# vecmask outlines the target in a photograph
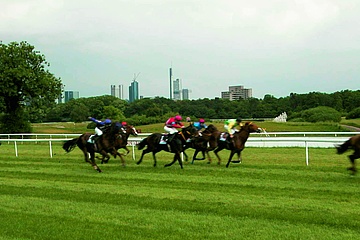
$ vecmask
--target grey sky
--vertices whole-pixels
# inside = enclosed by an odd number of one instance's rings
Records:
[[[110,94],[110,84],[123,84],[127,95],[128,88],[135,74],[141,72],[137,80],[140,87],[140,95],[169,97],[169,66],[173,68],[174,77],[182,80],[182,87],[191,89],[191,99],[217,97],[231,85],[242,85],[246,88],[253,88],[253,97],[262,98],[266,94],[282,97],[288,96],[291,92],[304,93],[315,91],[326,92],[333,92],[347,89],[356,90],[360,89],[360,0],[254,0],[250,1],[236,0],[91,0],[0,0],[0,40],[7,44],[12,41],[27,41],[43,54],[51,64],[50,71],[62,79],[66,90],[80,91],[82,97]]]

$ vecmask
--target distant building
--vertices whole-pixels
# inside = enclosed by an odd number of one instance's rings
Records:
[[[111,85],[111,96],[118,97],[116,98],[124,99],[123,85],[118,85],[118,87],[115,86],[117,85]]]
[[[129,87],[129,102],[134,102],[134,101],[139,99],[139,85],[137,81],[135,80],[133,80],[133,81]]]
[[[180,79],[175,79],[177,80],[173,81],[173,99],[176,100],[181,100],[181,93],[180,88],[181,90],[181,84]]]
[[[64,102],[66,103],[72,99],[78,99],[79,97],[79,91],[65,91],[65,100]]]
[[[182,89],[182,100],[189,100],[189,89]]]
[[[221,92],[221,98],[225,99],[229,99],[230,101],[242,99],[247,99],[252,97],[252,89],[246,89],[242,86],[240,85],[238,86],[229,86],[229,91],[223,92]]]

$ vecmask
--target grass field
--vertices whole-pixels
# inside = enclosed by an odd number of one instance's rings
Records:
[[[297,132],[305,132],[309,131],[316,132],[335,132],[350,131],[340,125],[343,124],[347,125],[360,126],[360,119],[356,119],[348,120],[343,119],[340,124],[334,123],[319,123],[297,122],[290,122],[282,123],[269,121],[259,122],[254,122],[260,127],[266,129],[267,132],[282,132],[286,131]],[[48,134],[53,133],[77,133],[90,132],[94,130],[86,128],[89,122],[80,123],[64,122],[60,122],[58,123],[45,123],[32,124],[34,134],[35,133],[44,133]],[[158,124],[153,124],[138,126],[134,126],[138,129],[145,133],[158,132],[163,132],[163,123],[156,123]],[[223,122],[209,122],[206,124],[214,124],[218,129],[223,130]]]
[[[15,157],[13,145],[4,143],[0,148],[0,239],[253,239],[360,239],[360,175],[351,177],[346,170],[349,165],[346,155],[336,155],[334,149],[310,149],[310,166],[305,166],[305,150],[301,148],[244,148],[242,164],[231,164],[229,168],[225,168],[225,160],[230,152],[224,150],[221,155],[224,160],[220,166],[200,161],[185,165],[182,171],[177,164],[165,169],[164,164],[170,162],[172,155],[164,152],[158,154],[158,167],[154,168],[151,155],[147,155],[141,165],[136,165],[130,156],[126,156],[127,166],[121,168],[119,159],[111,159],[109,164],[100,165],[104,173],[98,173],[83,161],[82,153],[77,149],[66,155],[59,144],[54,144],[54,157],[50,159],[48,144],[19,144],[19,157]],[[136,151],[137,160],[141,152]]]

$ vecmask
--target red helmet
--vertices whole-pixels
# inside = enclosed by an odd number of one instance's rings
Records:
[[[205,120],[201,118],[202,119],[199,119],[200,124],[201,123],[205,123]]]
[[[125,126],[127,125],[127,122],[123,121],[125,122],[122,122],[122,125]]]
[[[181,121],[182,119],[183,118],[179,115],[176,115],[175,118],[176,121]]]

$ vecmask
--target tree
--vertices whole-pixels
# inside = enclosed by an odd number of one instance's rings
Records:
[[[45,103],[49,103],[54,102],[57,97],[61,94],[61,80],[55,76],[46,69],[49,65],[46,61],[43,55],[27,42],[24,41],[19,43],[13,41],[7,45],[0,42],[0,102],[3,103],[4,114],[0,120],[1,124],[1,131],[5,133],[12,133],[27,132],[31,131],[29,120],[25,112],[25,105],[37,104],[40,108]]]

